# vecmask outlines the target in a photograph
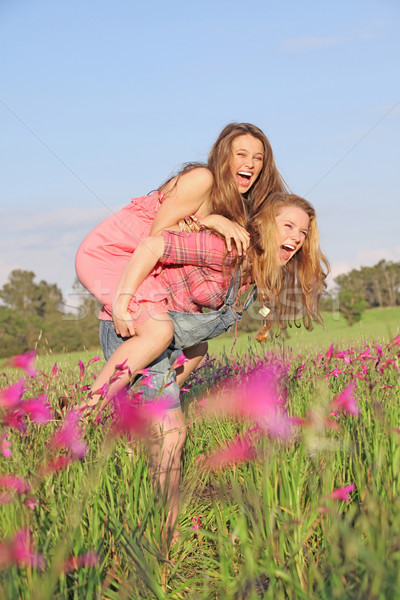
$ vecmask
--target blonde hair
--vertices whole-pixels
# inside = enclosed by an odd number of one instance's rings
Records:
[[[279,327],[279,331],[293,324],[297,327],[301,325],[300,318],[307,330],[313,329],[313,321],[323,323],[319,308],[319,299],[326,287],[326,278],[329,272],[329,263],[319,247],[319,236],[315,211],[312,205],[305,199],[293,194],[283,193],[273,193],[265,201],[260,211],[253,212],[249,220],[249,228],[252,233],[252,249],[247,253],[252,263],[253,278],[257,286],[259,299],[270,305],[271,315],[267,323],[267,329],[272,328],[275,322]],[[292,207],[297,207],[303,210],[309,217],[308,233],[300,250],[282,268],[277,261],[277,252],[275,236],[276,219],[283,209],[288,210]]]
[[[259,211],[268,195],[272,192],[280,192],[287,191],[286,185],[275,164],[272,149],[269,141],[260,128],[248,123],[230,123],[220,133],[209,154],[207,164],[195,163],[187,163],[179,173],[178,177],[195,168],[206,167],[211,171],[214,181],[211,191],[211,212],[224,216],[245,227],[248,221],[249,210]],[[230,169],[230,164],[232,157],[232,142],[241,135],[251,135],[262,142],[264,150],[263,166],[257,179],[246,195],[241,195]],[[158,189],[163,189],[170,179]]]

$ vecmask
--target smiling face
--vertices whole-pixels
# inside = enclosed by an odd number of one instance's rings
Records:
[[[275,238],[278,249],[278,262],[281,266],[285,265],[302,246],[308,233],[310,218],[303,209],[296,206],[289,206],[280,210],[276,218],[276,223]]]
[[[264,153],[264,147],[262,141],[255,137],[249,134],[245,134],[235,138],[232,143],[232,156],[230,162],[230,170],[238,186],[239,192],[242,194],[246,193],[256,181],[263,167]]]

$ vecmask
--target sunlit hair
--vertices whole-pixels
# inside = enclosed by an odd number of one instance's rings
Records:
[[[319,247],[319,236],[315,210],[308,201],[294,194],[282,193],[273,193],[266,200],[261,210],[250,215],[249,228],[252,232],[252,246],[248,253],[252,266],[253,277],[259,292],[259,299],[271,308],[271,315],[267,322],[267,328],[272,328],[275,322],[281,331],[292,324],[299,327],[302,321],[307,330],[313,329],[313,322],[322,323],[322,318],[319,309],[319,299],[326,287],[326,278],[329,271],[329,263]],[[308,233],[300,250],[283,267],[278,264],[275,234],[277,217],[290,211],[293,206],[303,210],[309,217]]]
[[[221,132],[210,151],[207,164],[197,163],[187,163],[177,176],[180,176],[197,167],[207,167],[212,173],[214,181],[210,196],[211,200],[211,213],[223,215],[241,225],[246,226],[249,210],[256,211],[260,210],[267,196],[272,192],[280,192],[287,191],[286,185],[275,164],[271,146],[267,138],[260,128],[248,123],[230,123]],[[230,170],[230,163],[233,155],[232,144],[237,137],[248,134],[260,140],[264,148],[263,166],[257,179],[245,196],[240,194],[235,179]],[[170,179],[158,189],[162,190]]]

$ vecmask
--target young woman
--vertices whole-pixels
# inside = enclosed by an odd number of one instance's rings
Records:
[[[179,174],[166,182],[149,196],[133,199],[130,204],[101,222],[82,242],[76,255],[76,272],[81,283],[104,307],[100,313],[100,319],[110,320],[112,303],[119,280],[130,257],[143,237],[156,234],[165,229],[186,229],[195,221],[219,232],[225,238],[229,251],[234,239],[239,256],[246,251],[250,237],[245,229],[249,209],[259,210],[268,194],[275,191],[285,191],[285,185],[276,167],[270,143],[263,132],[256,126],[246,123],[231,123],[223,129],[211,150],[207,164],[191,163],[185,166]],[[192,219],[184,220],[189,215],[193,215]]]
[[[93,385],[91,404],[97,403],[109,378],[113,375],[116,365],[125,362],[133,375],[148,364],[152,352],[155,358],[166,348],[173,333],[173,327],[166,313],[168,309],[199,312],[202,305],[217,308],[223,303],[230,277],[240,261],[242,283],[256,282],[259,298],[274,309],[275,322],[284,327],[292,320],[301,320],[308,329],[312,328],[312,321],[319,321],[318,300],[325,286],[327,262],[319,247],[318,232],[314,209],[306,200],[294,195],[275,193],[270,196],[261,209],[250,218],[249,225],[254,229],[253,242],[245,258],[238,259],[235,252],[226,253],[224,242],[209,230],[191,234],[166,231],[160,235],[144,239],[130,260],[119,285],[114,305],[115,337],[119,333],[131,336],[114,351]],[[162,485],[166,484],[170,501],[168,524],[172,530],[177,517],[179,493],[179,479],[180,457],[185,437],[184,422],[178,398],[158,426],[164,437],[153,444],[153,453]],[[137,324],[137,291],[144,276],[151,271],[158,259],[163,266],[158,275],[147,278],[160,294],[163,289],[164,312],[152,312],[152,305],[157,305],[158,299],[142,299],[142,313],[153,316]],[[110,385],[103,406],[123,386],[129,382],[129,375],[125,374]],[[291,289],[291,303],[282,302],[282,292]],[[296,312],[293,312],[293,296],[296,301]],[[192,339],[194,345],[202,340]]]

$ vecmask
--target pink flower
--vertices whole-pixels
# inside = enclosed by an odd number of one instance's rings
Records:
[[[79,359],[80,376],[80,377],[81,382],[84,376],[85,368],[85,367],[82,361]]]
[[[21,402],[22,397],[25,390],[24,380],[20,379],[19,381],[1,390],[0,391],[0,407],[9,408],[15,408],[19,406]]]
[[[67,467],[71,463],[73,459],[69,456],[65,455],[61,455],[54,458],[49,461],[43,466],[41,470],[41,474],[44,475],[61,470]]]
[[[37,354],[36,350],[32,350],[27,353],[15,356],[10,359],[6,362],[6,365],[23,369],[28,375],[35,377],[37,374],[37,370],[33,366],[36,359]]]
[[[354,483],[344,487],[334,490],[330,493],[328,497],[331,499],[345,501],[343,502],[348,502],[350,498],[350,493],[355,490],[355,485]]]
[[[359,409],[357,405],[357,400],[354,395],[355,386],[355,382],[353,381],[343,390],[341,394],[334,399],[331,404],[331,410],[334,412],[339,410],[343,410],[350,414],[357,416],[359,413]]]
[[[27,400],[22,403],[21,408],[26,414],[29,414],[31,419],[38,424],[45,425],[51,421],[53,417],[53,413],[49,403],[47,401],[46,403],[47,397],[46,395],[42,395],[36,398]]]
[[[388,347],[390,348],[396,345],[399,346],[400,346],[400,334],[398,334],[389,342]]]
[[[28,492],[30,488],[30,485],[26,481],[21,478],[14,475],[2,475],[0,478],[0,488],[12,491],[18,494],[24,494]]]
[[[74,571],[82,567],[97,567],[99,563],[99,559],[98,555],[94,552],[90,552],[77,556],[72,556],[67,559],[64,563],[61,570],[65,573],[69,572]]]
[[[238,417],[248,417],[256,421],[259,426],[272,437],[277,438],[287,439],[291,432],[292,424],[285,410],[283,403],[282,392],[277,375],[272,368],[264,366],[248,372],[239,382],[237,378],[232,379],[225,392],[216,399],[213,410]]]
[[[138,375],[139,374],[143,375],[139,382],[140,386],[144,386],[148,388],[149,389],[155,389],[153,384],[152,383],[152,379],[154,375],[155,374],[149,373],[150,368],[149,367],[138,371]]]
[[[349,355],[350,353],[349,349],[344,351],[341,351],[336,353],[335,356],[336,358],[343,359],[346,364],[350,364],[351,363],[351,359]]]
[[[6,459],[12,456],[12,451],[10,450],[11,442],[10,442],[4,438],[6,438],[6,432],[4,432],[0,439],[0,451]]]
[[[192,518],[192,523],[191,530],[195,530],[196,531],[200,529],[201,527],[201,520],[199,516],[196,516]]]
[[[124,433],[130,433],[140,437],[147,436],[150,427],[157,421],[161,420],[169,406],[169,399],[160,399],[156,401],[152,401],[142,402],[140,395],[131,398],[125,390],[122,390],[115,396],[114,401],[116,420],[114,426],[114,432],[116,435]]]
[[[12,427],[22,432],[26,432],[26,425],[23,412],[18,409],[16,410],[8,411],[3,417],[2,424],[8,427]]]
[[[98,361],[101,360],[100,357],[96,356],[94,357],[93,358],[89,360],[88,365],[88,366],[93,363]]]
[[[25,506],[31,510],[34,510],[35,508],[38,504],[38,498],[36,497],[29,497],[24,500],[24,502]]]
[[[255,450],[249,439],[245,438],[239,437],[234,442],[222,447],[206,459],[203,463],[204,466],[209,469],[215,469],[224,468],[231,465],[255,458],[256,454]]]
[[[49,444],[53,448],[64,448],[69,450],[74,457],[83,458],[86,454],[88,449],[87,445],[83,440],[82,431],[79,426],[80,414],[80,410],[74,409],[67,413],[64,423],[60,429],[55,433]]]
[[[177,369],[187,362],[188,362],[188,359],[182,352],[178,357],[173,364],[172,369]]]
[[[334,348],[333,342],[326,353],[326,356],[328,360],[329,362],[333,354]]]
[[[42,569],[44,568],[44,559],[42,555],[34,552],[32,541],[32,533],[26,528],[18,531],[13,538],[0,544],[0,569],[14,564]]]
[[[54,378],[56,375],[58,371],[58,369],[57,362],[55,362],[52,369],[51,374],[51,378]]]

